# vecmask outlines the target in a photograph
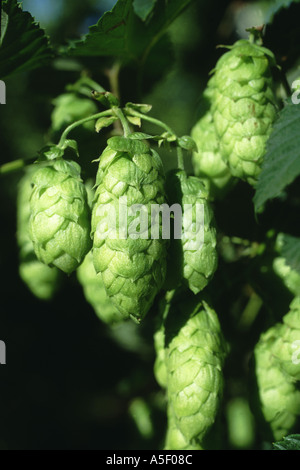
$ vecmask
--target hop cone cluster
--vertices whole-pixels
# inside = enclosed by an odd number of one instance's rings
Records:
[[[129,315],[138,322],[144,317],[152,305],[157,294],[162,287],[166,273],[166,243],[161,238],[161,220],[159,224],[159,235],[157,239],[151,239],[151,205],[162,205],[165,201],[165,180],[162,162],[158,154],[147,147],[143,153],[136,153],[114,150],[108,145],[100,158],[99,168],[97,176],[97,186],[92,218],[93,252],[94,265],[97,273],[102,273],[103,282],[109,297],[114,304],[125,317]],[[135,227],[137,215],[132,215],[130,209],[135,205],[143,205],[142,211],[146,220],[146,229],[143,234],[137,232],[142,228]],[[115,223],[113,231],[110,222]],[[123,215],[120,216],[120,208]],[[127,219],[123,219],[124,214]]]
[[[215,127],[211,107],[211,101],[210,96],[213,89],[209,88],[205,91],[204,96],[208,104],[209,108],[201,118],[195,124],[191,131],[191,136],[194,140],[197,146],[197,151],[193,152],[193,166],[195,175],[199,177],[205,184],[208,190],[210,199],[219,199],[226,194],[227,190],[231,187],[233,180],[231,173],[227,165],[224,161],[220,152],[220,144]]]
[[[259,399],[261,409],[265,422],[269,425],[273,438],[278,440],[290,433],[295,425],[300,415],[300,392],[299,388],[300,372],[300,362],[299,358],[300,340],[300,298],[295,298],[290,306],[290,310],[283,318],[283,322],[275,325],[262,335],[255,348],[254,356],[255,358],[255,368]]]
[[[82,286],[86,300],[90,303],[99,319],[107,324],[115,324],[124,321],[124,316],[117,310],[108,297],[102,280],[101,274],[97,274],[94,267],[92,251],[90,251],[83,262],[79,267],[77,271],[77,276],[79,281]]]
[[[21,278],[33,295],[42,300],[51,300],[56,292],[60,284],[60,273],[58,269],[48,267],[37,259],[32,242],[29,235],[30,205],[30,197],[32,192],[31,181],[32,176],[29,170],[22,178],[19,183],[17,199],[17,241],[19,249],[19,273]]]
[[[270,50],[243,39],[236,42],[218,61],[212,78],[208,84],[212,89],[213,102],[212,107],[213,117],[217,134],[220,139],[220,152],[231,171],[232,175],[255,185],[260,172],[266,149],[266,143],[272,130],[272,126],[277,116],[277,102],[274,90],[271,69],[275,62],[274,56]]]
[[[168,178],[168,197],[171,204],[180,204],[183,214],[183,219],[182,236],[180,241],[175,240],[173,246],[170,251],[170,268],[171,274],[177,273],[177,279],[172,280],[173,283],[183,281],[195,295],[204,289],[212,278],[217,268],[218,262],[218,257],[216,247],[216,231],[213,211],[209,201],[209,195],[207,189],[199,178],[192,176],[187,176],[185,172],[180,171],[171,172]],[[192,243],[196,241],[195,232],[200,228],[200,224],[197,228],[197,223],[202,224],[204,234],[203,245],[194,249]],[[199,208],[203,207],[204,220],[200,220],[201,216]]]
[[[205,302],[200,302],[196,297],[190,298],[186,294],[183,301],[173,300],[171,307],[167,305],[167,315],[164,319],[164,325],[160,332],[164,337],[165,371],[163,377],[163,385],[167,389],[168,407],[168,416],[169,420],[166,446],[168,450],[200,448],[208,432],[215,421],[223,393],[223,366],[226,355],[226,347],[217,315]],[[161,339],[159,346],[160,355],[159,362],[163,362]]]
[[[91,248],[90,227],[90,211],[88,206],[86,189],[80,178],[80,167],[74,162],[57,159],[43,165],[35,172],[32,179],[33,187],[30,203],[31,216],[30,221],[30,237],[33,243],[35,252],[39,260],[49,266],[54,266],[68,274],[75,271]]]

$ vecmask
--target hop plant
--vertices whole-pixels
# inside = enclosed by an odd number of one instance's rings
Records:
[[[96,273],[93,262],[93,256],[91,250],[77,270],[77,276],[80,283],[82,285],[85,297],[88,302],[93,308],[99,319],[105,323],[110,325],[124,321],[125,317],[119,312],[109,299],[104,286],[101,275]]]
[[[168,450],[200,448],[206,436],[216,419],[223,392],[223,366],[227,352],[227,348],[216,313],[207,304],[194,297],[190,299],[187,294],[184,299],[179,300],[175,295],[171,303],[166,302],[166,308],[163,318],[164,328],[159,330],[164,336],[163,340],[165,349],[164,356],[166,372],[166,377],[163,381],[163,385],[166,389],[168,404],[168,428],[166,444]],[[162,340],[160,339],[159,346],[160,356],[159,361],[163,362],[162,349]]]
[[[258,392],[258,397],[262,414],[265,421],[269,426],[273,437],[277,440],[287,435],[294,427],[300,414],[300,392],[298,388],[300,377],[300,364],[298,359],[295,355],[296,351],[294,346],[300,344],[300,299],[296,297],[290,306],[290,310],[284,317],[282,323],[278,323],[262,334],[254,352],[256,377]],[[254,408],[258,407],[255,403]]]
[[[17,241],[19,249],[19,274],[22,279],[34,296],[42,300],[51,300],[59,288],[61,279],[60,272],[57,268],[50,268],[38,260],[35,254],[33,244],[30,238],[29,233],[30,207],[30,198],[32,190],[31,184],[32,172],[28,170],[19,182],[17,198]]]
[[[54,266],[68,274],[72,273],[80,265],[91,248],[90,227],[90,211],[88,206],[86,189],[80,177],[80,166],[72,161],[65,161],[61,158],[45,163],[35,172],[32,178],[33,188],[30,203],[31,216],[30,221],[30,235],[37,258],[48,266]]]
[[[125,317],[129,315],[139,323],[151,307],[156,296],[162,287],[166,274],[166,243],[161,236],[161,219],[158,223],[159,232],[157,239],[151,239],[151,206],[164,204],[165,200],[165,177],[162,163],[159,155],[145,144],[139,142],[132,148],[128,138],[110,138],[107,147],[101,155],[96,183],[97,187],[92,217],[93,255],[95,269],[97,273],[102,273],[102,279],[108,295],[114,304]],[[146,227],[144,233],[132,233],[136,222],[136,216],[130,213],[132,207],[142,204],[142,211],[146,219]],[[125,210],[126,222],[119,213]],[[111,232],[111,223],[116,224]]]
[[[215,128],[214,121],[211,109],[211,101],[209,98],[212,88],[208,88],[204,93],[204,96],[209,104],[209,108],[201,118],[195,124],[191,131],[191,136],[194,140],[197,146],[197,151],[193,151],[193,166],[195,175],[199,177],[204,182],[208,189],[209,196],[212,200],[222,198],[226,193],[228,189],[232,186],[233,180],[231,173],[227,165],[224,161],[220,152],[220,143]]]
[[[183,212],[183,224],[181,241],[175,240],[171,251],[169,271],[171,271],[173,287],[182,281],[195,295],[204,289],[212,278],[217,268],[218,262],[218,256],[216,248],[216,230],[213,211],[210,203],[208,190],[199,178],[192,176],[187,176],[184,171],[171,171],[168,177],[168,198],[172,204],[180,204]],[[199,223],[204,223],[203,227],[204,231],[203,246],[192,245],[200,234],[200,232],[195,237],[195,233],[200,228]],[[196,210],[200,207],[203,207],[204,220],[200,222],[200,211]]]
[[[274,91],[274,85],[271,71],[271,67],[276,63],[273,53],[265,48],[249,41],[243,39],[237,41],[218,61],[212,78],[209,85],[212,89],[213,102],[212,107],[213,117],[217,133],[220,139],[220,153],[229,167],[233,176],[243,179],[252,185],[256,184],[266,150],[266,143],[271,133],[273,124],[277,116],[277,101]]]

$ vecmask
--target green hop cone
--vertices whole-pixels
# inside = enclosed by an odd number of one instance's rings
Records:
[[[90,99],[75,93],[64,93],[58,97],[53,101],[54,109],[51,116],[52,128],[53,132],[60,131],[68,126],[74,122],[89,116],[97,113],[98,109],[96,102],[95,102]],[[84,127],[90,130],[94,130],[94,122],[89,122],[84,124]]]
[[[174,426],[179,430],[177,436],[181,435],[187,444],[195,447],[201,445],[216,420],[223,393],[224,380],[223,375],[223,367],[227,351],[227,347],[224,340],[218,318],[214,310],[210,308],[206,302],[202,302],[194,296],[191,300],[186,294],[183,301],[174,300],[165,322],[165,336],[167,379],[167,391],[170,425],[174,437]]]
[[[233,183],[233,178],[229,169],[224,161],[220,152],[220,143],[215,128],[211,109],[209,108],[206,112],[196,123],[192,129],[191,136],[194,140],[197,146],[197,151],[193,152],[193,166],[196,177],[197,175],[204,182],[208,189],[210,199],[219,199],[223,197],[231,187]],[[204,95],[208,94],[206,90]]]
[[[32,179],[33,189],[30,201],[31,212],[30,225],[30,237],[33,243],[35,252],[39,260],[49,266],[55,266],[65,273],[70,274],[80,265],[91,248],[90,227],[90,211],[88,206],[86,189],[80,177],[80,167],[76,162],[58,159],[44,164],[35,172]]]
[[[215,127],[220,140],[220,151],[224,160],[228,164],[233,176],[237,177],[246,181],[254,186],[261,171],[261,167],[266,150],[266,144],[272,131],[272,126],[277,116],[277,102],[272,78],[271,67],[276,63],[272,51],[243,39],[237,41],[219,60],[214,71],[213,77],[209,83],[213,90],[212,109]]]
[[[208,190],[199,178],[192,176],[187,176],[185,172],[180,170],[170,172],[168,176],[168,197],[171,205],[179,204],[182,209],[182,235],[181,240],[175,239],[175,229],[174,232],[174,240],[171,244],[168,270],[172,279],[168,285],[172,284],[170,288],[176,288],[182,282],[187,285],[195,295],[204,289],[212,278],[217,268],[218,262],[216,231],[213,211],[209,199]],[[203,243],[200,241],[202,227],[204,232]]]
[[[201,445],[196,443],[192,444],[189,442],[187,440],[181,432],[176,423],[175,417],[171,409],[169,407],[168,412],[168,425],[166,437],[166,442],[163,450],[202,450]]]
[[[100,320],[109,325],[119,323],[125,320],[124,316],[117,310],[108,297],[102,280],[101,274],[97,274],[94,267],[92,251],[90,251],[83,262],[77,270],[77,277],[83,288],[84,294],[87,301],[93,308],[96,314]]]
[[[32,171],[27,171],[19,182],[17,198],[17,241],[19,249],[19,274],[22,279],[34,296],[42,300],[51,300],[59,288],[61,277],[58,268],[50,268],[38,260],[35,254],[33,244],[30,238],[29,233],[30,207],[30,198],[32,191],[31,181],[32,175]]]
[[[115,305],[126,318],[129,314],[135,321],[140,322],[151,307],[156,296],[162,287],[166,273],[166,241],[161,238],[161,219],[157,224],[158,231],[156,240],[151,238],[151,208],[165,203],[165,180],[162,162],[157,153],[141,142],[136,143],[132,140],[117,137],[108,140],[108,146],[100,157],[99,169],[97,176],[97,186],[92,218],[93,251],[94,265],[97,273],[102,273],[103,282],[109,297]],[[135,207],[140,212],[140,216],[135,213]]]
[[[262,334],[254,350],[256,382],[258,393],[258,404],[254,403],[253,407],[255,410],[259,406],[265,423],[267,423],[271,433],[271,437],[277,440],[287,435],[292,431],[300,416],[300,393],[299,389],[300,369],[299,353],[300,335],[299,323],[300,315],[300,301],[297,297],[292,303],[288,314],[284,316],[283,323],[278,323]]]

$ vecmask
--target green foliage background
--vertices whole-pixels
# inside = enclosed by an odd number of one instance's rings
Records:
[[[163,396],[153,376],[154,353],[153,346],[154,320],[150,313],[140,328],[132,325],[110,329],[99,321],[78,287],[76,276],[71,276],[53,302],[47,304],[34,300],[19,278],[16,242],[16,188],[20,175],[16,173],[0,179],[0,270],[1,274],[0,337],[7,345],[7,366],[0,369],[0,449],[156,449],[161,447],[165,436],[166,417]],[[189,134],[201,108],[201,96],[211,71],[222,52],[216,45],[231,44],[245,34],[245,29],[267,21],[265,45],[272,50],[289,81],[299,76],[300,32],[298,21],[300,9],[298,2],[197,0],[191,1],[161,0],[144,2],[145,8],[135,10],[148,25],[147,32],[136,14],[124,25],[121,38],[117,35],[98,55],[94,54],[94,43],[104,26],[93,29],[95,36],[84,44],[80,38],[115,2],[107,0],[87,0],[83,2],[66,0],[44,1],[24,0],[23,5],[41,24],[49,38],[54,50],[42,49],[41,55],[33,68],[17,63],[18,73],[7,75],[3,71],[7,88],[7,104],[0,109],[0,154],[1,164],[17,159],[31,158],[44,145],[49,135],[53,99],[64,92],[66,84],[75,82],[84,70],[106,89],[118,90],[123,101],[152,103],[154,116],[168,123],[178,135]],[[233,345],[225,369],[226,384],[224,405],[221,418],[223,431],[217,449],[269,449],[272,442],[264,442],[247,406],[249,358],[261,332],[287,312],[291,296],[271,270],[267,251],[264,258],[248,256],[249,251],[258,249],[273,232],[282,232],[299,238],[299,211],[300,199],[299,180],[290,178],[289,185],[265,211],[258,223],[253,204],[254,190],[240,182],[226,199],[216,204],[215,212],[222,241],[220,267],[210,288],[226,339]],[[105,144],[105,134],[92,138],[83,131],[78,135],[85,179],[95,174],[96,168],[90,162],[99,156]],[[164,150],[162,156],[167,169],[176,166],[176,156]],[[125,12],[130,2],[119,0],[120,15]],[[235,419],[242,424],[240,435],[236,433]],[[116,55],[121,62],[121,69],[116,68]],[[237,242],[233,244],[225,242],[233,236]],[[0,71],[5,59],[0,53]],[[12,43],[17,31],[11,30]],[[151,125],[142,129],[152,132]],[[187,169],[192,167],[187,157]],[[294,175],[300,172],[299,163]],[[126,39],[126,48],[120,48]],[[263,193],[261,201],[267,200]]]

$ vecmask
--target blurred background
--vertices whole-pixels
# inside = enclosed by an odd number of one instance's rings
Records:
[[[133,324],[110,328],[101,323],[85,300],[75,274],[68,278],[54,300],[48,303],[34,299],[18,275],[18,252],[16,244],[16,188],[21,174],[15,173],[0,179],[0,270],[1,274],[0,337],[7,344],[7,365],[0,368],[0,449],[84,449],[110,450],[123,449],[159,449],[163,445],[166,423],[164,397],[153,377],[154,352],[153,347],[154,315],[149,314],[142,326],[138,328]],[[137,88],[136,70],[129,66],[122,68],[119,78],[121,101],[152,103],[154,116],[168,123],[180,135],[189,134],[199,112],[202,92],[206,85],[209,75],[222,51],[215,46],[222,44],[231,44],[240,37],[247,37],[246,28],[262,25],[271,14],[272,1],[241,1],[197,0],[170,26],[169,31],[173,46],[172,54],[156,67],[146,69],[142,90]],[[90,59],[82,62],[60,58],[50,66],[7,79],[7,105],[0,108],[0,134],[1,164],[15,159],[32,157],[48,140],[54,99],[64,91],[67,84],[76,82],[84,68],[92,71],[92,78],[108,89],[111,84],[105,71],[112,66],[110,59]],[[249,286],[241,278],[233,285],[230,280],[239,276],[241,265],[228,265],[226,279],[216,277],[212,289],[227,287],[217,307],[228,340],[239,338],[226,369],[227,387],[222,418],[225,430],[218,448],[253,449],[261,446],[247,403],[247,366],[250,353],[265,319],[259,319],[255,328],[250,331],[240,322]],[[23,0],[23,8],[31,13],[45,30],[54,45],[61,46],[87,32],[89,26],[95,24],[103,13],[113,7],[116,2],[112,0]],[[221,231],[230,236],[245,237],[257,241],[278,223],[282,230],[289,219],[279,201],[258,228],[253,214],[251,189],[242,184],[233,192],[228,200],[215,208]],[[298,72],[299,43],[299,4],[283,11],[266,31],[265,44],[271,47],[289,78]],[[94,176],[97,168],[89,163],[99,156],[105,145],[105,136],[82,134],[80,141],[81,161],[85,177]],[[164,161],[167,169],[175,165],[174,155],[163,151]],[[277,306],[286,305],[280,296]],[[290,189],[299,197],[297,187]]]

